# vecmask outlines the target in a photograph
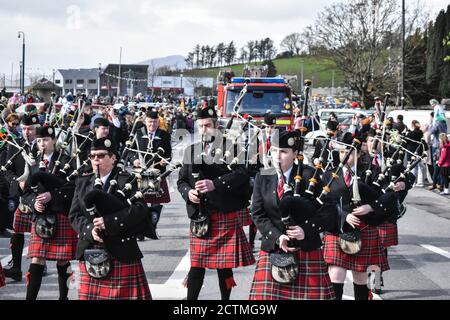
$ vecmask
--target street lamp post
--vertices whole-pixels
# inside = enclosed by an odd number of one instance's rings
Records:
[[[100,63],[99,62],[98,75],[98,89],[97,96],[100,97],[101,85],[101,68],[102,64]]]
[[[25,35],[23,31],[19,31],[18,34],[18,38],[20,39],[22,35],[23,42],[22,47],[22,65],[21,76],[22,80],[21,85],[21,93],[24,94],[25,80]]]
[[[181,82],[180,89],[180,93],[183,94],[183,75],[181,72],[180,76]]]
[[[400,99],[401,105],[401,109],[404,110],[404,99],[405,71],[405,22],[405,11],[406,13],[405,6],[405,0],[402,0],[402,62],[401,83],[401,94]]]

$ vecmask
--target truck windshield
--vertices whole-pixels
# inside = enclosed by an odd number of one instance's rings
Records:
[[[263,116],[267,110],[271,110],[273,115],[290,115],[293,109],[286,110],[285,107],[286,90],[281,90],[262,88],[253,88],[248,90],[241,104],[240,113],[246,113],[258,116]],[[226,110],[227,114],[231,114],[236,101],[239,96],[240,90],[231,90],[227,92]]]

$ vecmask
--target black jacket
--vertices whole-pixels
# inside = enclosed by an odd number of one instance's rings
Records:
[[[154,136],[152,144],[151,152],[155,153],[158,149],[160,147],[164,149],[164,153],[162,157],[168,159],[172,158],[171,137],[165,130],[157,129]],[[136,139],[140,150],[146,152],[150,142],[148,137],[148,133],[145,126],[138,129]],[[132,164],[134,160],[139,159],[138,153],[134,152],[129,152],[129,160]],[[153,167],[161,171],[161,173],[165,172],[165,167],[162,167],[158,164]],[[156,163],[162,161],[158,157],[149,164],[151,165],[156,162]],[[135,142],[131,148],[137,149],[136,142]],[[148,155],[144,158],[148,161]]]
[[[206,207],[211,210],[215,210],[224,213],[230,213],[245,208],[249,206],[249,176],[246,169],[243,165],[239,165],[231,173],[225,164],[216,164],[211,162],[204,163],[200,165],[200,180],[209,179],[214,182],[215,190],[206,194]],[[196,143],[186,148],[184,155],[183,167],[180,169],[179,176],[177,183],[179,191],[186,203],[187,212],[190,219],[198,213],[198,205],[190,202],[188,195],[189,191],[195,187],[195,182],[192,175],[193,165],[191,159],[201,153],[200,143]],[[215,147],[211,147],[213,151]]]
[[[268,175],[258,173],[255,182],[251,211],[253,220],[263,237],[261,247],[265,252],[270,252],[278,248],[277,241],[284,231],[284,226],[281,220],[281,215],[277,193],[278,176],[276,173]],[[322,206],[315,200],[322,190],[322,185],[320,182],[315,186],[313,198],[306,195],[305,191],[308,186],[308,181],[313,175],[314,169],[308,166],[304,166],[301,183],[300,193],[301,197],[308,199],[314,207],[314,212],[302,213],[312,216],[302,222],[297,221],[298,225],[305,231],[305,239],[299,242],[301,249],[305,251],[310,251],[321,247],[322,243],[320,233],[326,231],[336,229],[337,221],[337,210],[335,205],[326,204]],[[288,183],[294,186],[294,178],[298,167],[294,164]]]
[[[143,257],[136,240],[135,235],[143,232],[152,228],[151,217],[147,207],[143,201],[138,201],[130,207],[103,216],[106,228],[103,234],[104,243],[106,248],[115,259],[124,262],[130,262],[135,261]],[[93,219],[86,210],[84,199],[85,195],[94,188],[95,176],[94,173],[77,178],[74,195],[69,214],[69,218],[73,228],[79,235],[79,239],[77,247],[76,258],[83,261],[84,250],[92,246],[95,242],[92,237]],[[121,190],[130,179],[130,176],[126,173],[120,173],[117,178],[118,186]],[[109,177],[103,189],[108,191],[109,181],[117,174],[117,168],[115,168]],[[135,185],[131,194],[137,190]]]

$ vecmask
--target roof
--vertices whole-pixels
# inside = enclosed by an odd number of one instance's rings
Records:
[[[58,69],[64,79],[85,79],[89,78],[91,79],[95,79],[97,78],[99,73],[99,69],[97,68],[93,68],[91,69]]]
[[[44,78],[42,78],[28,87],[28,89],[37,90],[54,90],[60,88],[57,86],[52,82]]]

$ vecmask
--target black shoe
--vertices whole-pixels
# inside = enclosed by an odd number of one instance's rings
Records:
[[[22,273],[20,269],[16,267],[10,267],[12,268],[7,268],[3,269],[5,277],[11,278],[16,281],[21,281],[22,279]]]
[[[136,235],[137,242],[138,241],[144,241],[145,239],[144,235],[140,234],[141,235]]]
[[[47,271],[47,265],[46,264],[44,265],[43,276],[42,274],[43,277],[47,276],[48,272]]]

